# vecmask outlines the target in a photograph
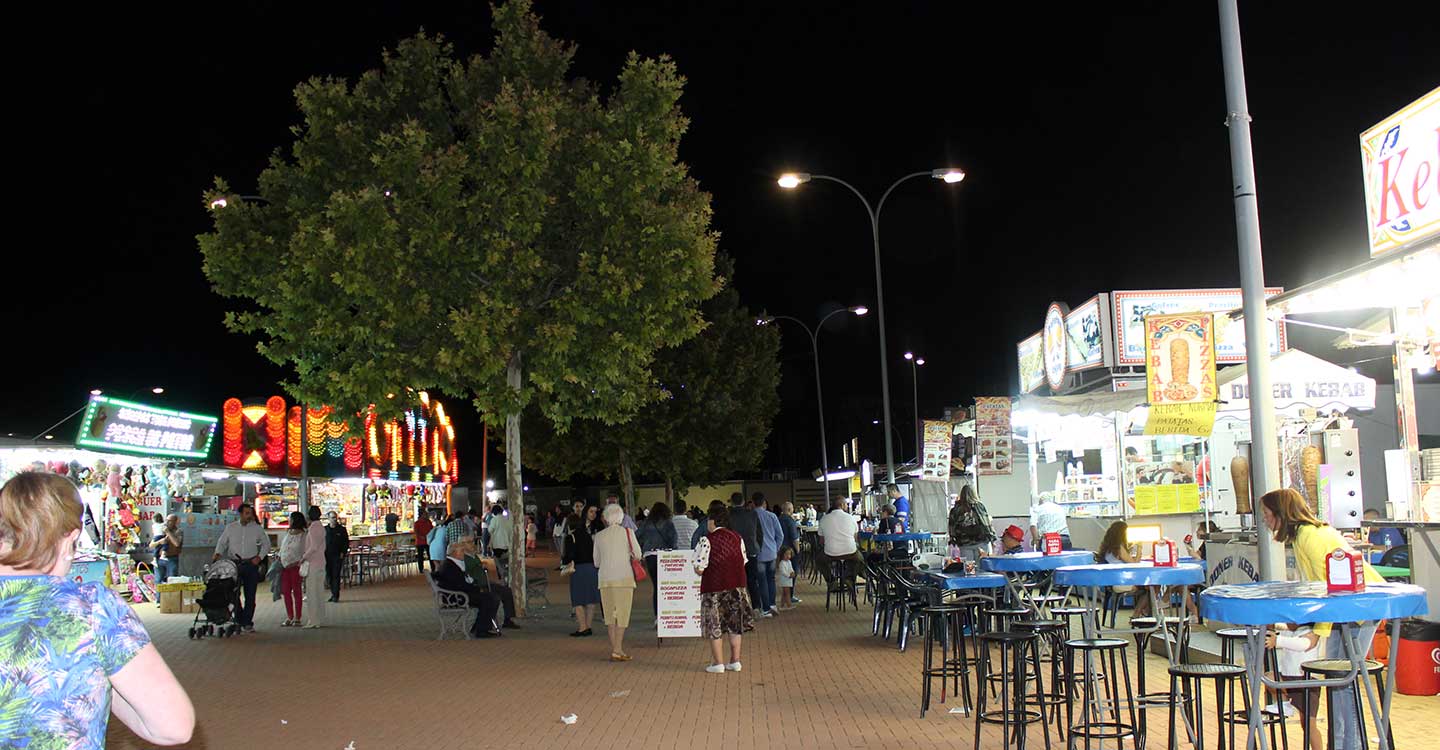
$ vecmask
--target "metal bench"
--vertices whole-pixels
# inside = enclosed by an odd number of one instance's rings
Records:
[[[468,594],[439,588],[431,574],[428,570],[425,575],[434,597],[436,615],[440,626],[438,640],[444,640],[448,633],[452,632],[466,639],[470,639],[470,630],[478,613],[470,604]]]

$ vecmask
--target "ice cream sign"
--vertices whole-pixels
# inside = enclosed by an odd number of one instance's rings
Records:
[[[1378,256],[1419,240],[1440,235],[1440,88],[1436,88],[1360,135],[1371,256]]]
[[[219,418],[154,407],[104,396],[91,396],[75,443],[81,447],[180,458],[206,459]]]

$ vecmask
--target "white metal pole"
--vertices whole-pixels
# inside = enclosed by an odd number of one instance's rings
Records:
[[[1220,27],[1227,107],[1226,123],[1229,131],[1233,191],[1247,356],[1247,371],[1251,416],[1251,480],[1258,496],[1280,488],[1280,472],[1270,371],[1269,334],[1253,157],[1238,13],[1236,0],[1219,0]],[[1286,576],[1284,550],[1259,521],[1257,538],[1260,579],[1265,580],[1284,580]],[[1255,517],[1259,520],[1263,514],[1257,507]]]

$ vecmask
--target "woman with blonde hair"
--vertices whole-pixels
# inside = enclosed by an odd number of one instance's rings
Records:
[[[625,517],[624,509],[616,503],[605,507],[603,514],[605,528],[593,536],[593,560],[598,571],[599,587],[602,602],[603,618],[607,626],[610,644],[612,661],[628,661],[632,658],[623,649],[624,633],[629,624],[636,584],[632,561],[642,559],[642,550],[633,533],[622,525]]]
[[[128,604],[101,584],[71,581],[69,575],[82,525],[83,506],[76,486],[60,475],[24,471],[0,487],[0,614],[0,685],[5,685],[7,712],[14,720],[0,721],[0,747],[56,747],[92,749],[104,748],[108,719],[111,712],[147,743],[169,746],[189,742],[196,721],[192,703],[152,643],[143,625]]]
[[[1326,559],[1337,549],[1353,551],[1348,541],[1335,529],[1317,518],[1302,495],[1294,489],[1285,488],[1267,493],[1260,500],[1264,522],[1276,541],[1290,544],[1295,554],[1296,566],[1302,579],[1308,581],[1326,581]],[[1356,724],[1355,693],[1352,686],[1330,691],[1328,696],[1333,707],[1330,731],[1333,750],[1361,750],[1359,728]],[[1373,621],[1359,623],[1352,631],[1359,643],[1359,654],[1369,653],[1378,622]],[[1321,638],[1331,635],[1332,623],[1315,622],[1303,645],[1313,650]],[[1332,659],[1349,659],[1341,637],[1328,637],[1325,644],[1326,657]],[[1366,583],[1379,583],[1385,580],[1367,563],[1363,562]]]

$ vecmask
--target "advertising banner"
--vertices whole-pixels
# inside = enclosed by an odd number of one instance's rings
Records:
[[[1226,314],[1242,307],[1241,290],[1237,288],[1140,291],[1115,291],[1112,296],[1118,365],[1146,365],[1145,318],[1152,315],[1197,312],[1216,313],[1215,328],[1216,361],[1221,364],[1238,364],[1246,361],[1246,346],[1243,322],[1232,319]],[[1271,356],[1275,356],[1286,349],[1285,329],[1282,322],[1274,321],[1269,338]],[[1265,296],[1270,297],[1284,292],[1283,287],[1266,288]]]
[[[951,423],[943,421],[925,420],[923,424],[923,448],[921,479],[931,481],[948,481],[950,474],[950,463],[953,440]]]
[[[656,552],[657,562],[658,611],[657,638],[692,637],[701,637],[700,598],[700,575],[694,572],[691,552],[686,550]]]
[[[1072,372],[1104,366],[1104,340],[1100,301],[1101,297],[1097,296],[1069,312],[1064,319],[1067,353],[1066,357],[1067,369]]]
[[[1213,430],[1217,401],[1214,323],[1215,316],[1209,313],[1153,315],[1145,317],[1147,398],[1150,404],[1145,431],[1149,435],[1178,434],[1209,436]]]
[[[1017,354],[1019,374],[1020,393],[1028,393],[1036,389],[1044,382],[1045,378],[1043,355],[1043,333],[1037,333],[1017,344]]]
[[[1012,402],[1009,397],[976,397],[976,430],[977,472],[980,476],[993,475],[1009,475],[1013,473],[1012,433],[1011,420]]]
[[[93,394],[85,411],[76,440],[79,447],[156,456],[201,459],[207,458],[218,421],[217,417],[194,414],[155,407]]]
[[[1373,127],[1361,134],[1362,165],[1369,232],[1370,253],[1372,257],[1385,254],[1405,245],[1440,234],[1440,136],[1440,86]]]

